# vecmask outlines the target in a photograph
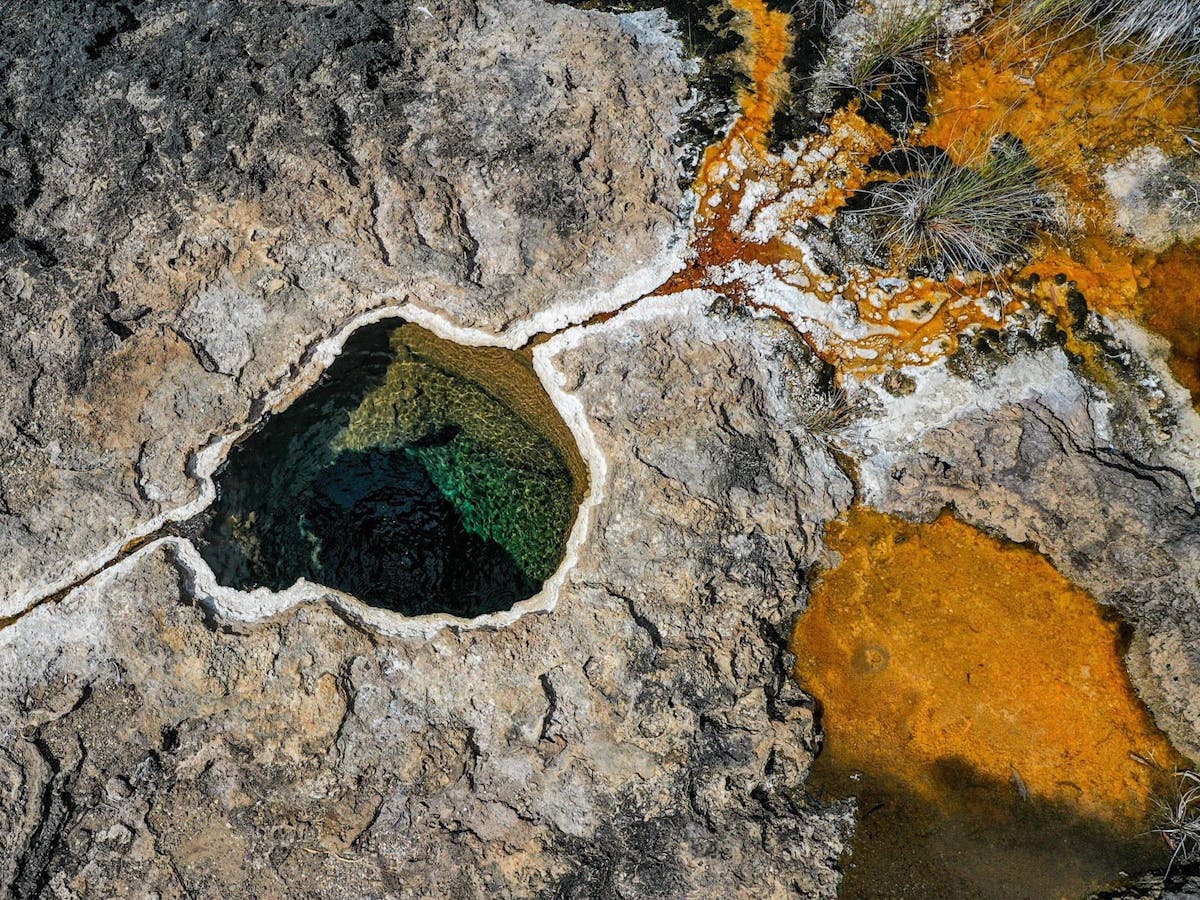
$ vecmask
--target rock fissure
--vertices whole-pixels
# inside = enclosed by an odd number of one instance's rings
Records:
[[[62,836],[67,820],[72,812],[72,800],[67,786],[60,783],[62,769],[56,757],[42,738],[36,734],[32,741],[49,772],[38,815],[38,826],[18,860],[12,886],[16,897],[25,900],[39,896],[49,884],[51,856]]]

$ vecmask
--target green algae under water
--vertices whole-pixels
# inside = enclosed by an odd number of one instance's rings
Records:
[[[286,589],[300,577],[354,595],[366,603],[412,615],[443,613],[467,617],[503,610],[535,594],[559,564],[578,504],[586,488],[584,468],[568,432],[529,366],[508,350],[456,348],[417,326],[392,322],[366,326],[355,333],[318,384],[236,446],[215,477],[218,499],[200,523],[198,546],[220,583],[231,587]]]

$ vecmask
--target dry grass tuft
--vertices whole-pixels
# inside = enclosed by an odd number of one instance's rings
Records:
[[[1101,55],[1124,51],[1134,61],[1163,68],[1169,76],[1184,82],[1192,82],[1200,78],[1200,4],[1194,0],[1019,0],[1013,7],[1012,21],[1020,31],[1025,32],[1054,27],[1068,35],[1091,28],[1095,34],[1095,47]]]
[[[1156,799],[1159,815],[1159,823],[1152,832],[1161,836],[1173,851],[1168,870],[1177,862],[1186,864],[1200,860],[1200,773],[1188,770],[1176,773],[1175,792],[1170,800]]]
[[[995,138],[988,149],[967,165],[957,165],[946,155],[916,157],[913,173],[894,181],[879,183],[866,189],[868,204],[864,211],[881,227],[881,242],[891,247],[901,265],[929,267],[936,275],[977,272],[995,276],[1011,261],[1021,256],[1049,221],[1050,202],[1043,186],[1043,172],[1019,142],[1009,137]]]
[[[878,91],[890,86],[900,86],[917,83],[925,78],[924,62],[926,54],[936,46],[939,36],[938,11],[928,7],[912,12],[892,7],[879,11],[871,19],[862,43],[852,59],[844,77],[837,86],[851,90],[866,98],[873,97]]]

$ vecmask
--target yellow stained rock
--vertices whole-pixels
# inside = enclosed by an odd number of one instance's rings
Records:
[[[871,878],[902,886],[920,870],[925,896],[951,896],[969,886],[971,896],[1078,896],[1116,876],[1118,869],[1156,860],[1162,849],[1140,836],[1148,827],[1153,793],[1163,790],[1164,773],[1145,761],[1169,768],[1181,762],[1134,693],[1122,663],[1123,626],[1033,550],[999,541],[945,514],[928,526],[858,508],[829,528],[828,541],[843,561],[823,575],[793,635],[797,679],[822,704],[825,741],[809,786],[836,796],[859,795],[875,817],[856,837],[846,896],[893,896]],[[992,859],[997,846],[1012,850]]]

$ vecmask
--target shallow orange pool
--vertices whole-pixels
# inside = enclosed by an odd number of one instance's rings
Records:
[[[1124,627],[1036,552],[989,537],[947,515],[926,526],[859,508],[829,528],[828,540],[843,562],[823,575],[793,635],[797,679],[821,703],[825,744],[810,779],[810,789],[830,797],[860,797],[860,823],[842,897],[1078,897],[1103,886],[1121,871],[1165,863],[1163,846],[1146,837],[1152,796],[1166,787],[1164,771],[1181,761],[1135,695],[1122,663]]]

